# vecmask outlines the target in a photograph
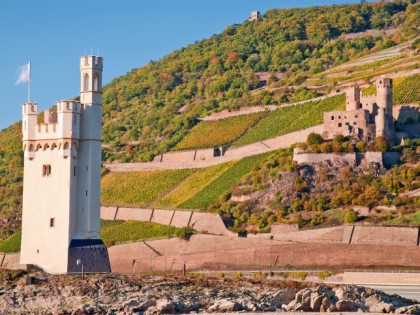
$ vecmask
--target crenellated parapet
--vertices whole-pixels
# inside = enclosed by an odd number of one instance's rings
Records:
[[[24,157],[28,159],[34,159],[39,152],[48,150],[52,151],[57,150],[58,155],[63,158],[72,157],[76,158],[79,144],[80,132],[80,124],[81,104],[73,100],[69,101],[58,101],[56,105],[56,113],[49,110],[44,110],[44,123],[38,123],[37,103],[28,103],[24,104],[22,109],[23,119],[22,129],[23,133],[23,145]]]

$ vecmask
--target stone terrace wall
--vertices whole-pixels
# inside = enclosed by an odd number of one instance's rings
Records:
[[[11,270],[26,269],[26,265],[21,265],[20,262],[20,254],[18,253],[12,253],[10,254],[0,254],[0,268],[8,269]]]
[[[286,148],[297,142],[302,142],[306,141],[308,135],[313,132],[318,133],[323,133],[323,124],[312,127],[291,133],[275,138],[266,140],[232,149],[228,149],[223,157],[213,157],[213,149],[185,151],[181,152],[174,152],[163,154],[163,157],[159,156],[155,157],[154,162],[140,163],[109,163],[104,165],[108,170],[115,172],[120,172],[144,170],[159,169],[174,169],[201,168],[241,159],[250,156],[273,151],[282,148]]]
[[[355,226],[352,239],[350,244],[363,244],[386,245],[415,246],[417,246],[418,242],[419,232],[419,228],[399,227],[393,227]]]
[[[199,231],[203,231],[211,234],[222,235],[236,236],[236,234],[227,230],[220,216],[209,213],[190,211],[141,208],[111,207],[107,207],[101,206],[101,219],[108,220],[122,220],[126,221],[131,220],[153,222],[173,226],[180,228],[189,226]]]
[[[353,245],[343,244],[287,243],[279,241],[256,238],[252,239],[235,238],[226,236],[195,235],[188,242],[177,239],[151,241],[146,244],[155,250],[146,254],[142,252],[142,243],[112,246],[109,250],[111,265],[113,272],[138,272],[152,269],[161,270],[180,270],[185,259],[188,270],[207,269],[235,269],[259,266],[263,268],[288,265],[304,268],[319,268],[326,269],[333,268],[372,268],[373,266],[381,268],[409,268],[420,267],[420,248],[416,246],[382,245],[365,245],[357,244]],[[126,247],[129,247],[130,255],[127,255]]]

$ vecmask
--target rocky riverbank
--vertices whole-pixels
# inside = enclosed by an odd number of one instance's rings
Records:
[[[277,311],[288,312],[298,311],[309,312],[347,312],[354,311],[382,313],[420,314],[420,305],[415,301],[366,288],[353,286],[315,286],[292,282],[278,282],[237,279],[197,278],[188,279],[156,276],[145,277],[107,276],[90,276],[83,280],[79,277],[67,276],[49,276],[41,274],[33,278],[33,284],[26,284],[28,278],[23,274],[8,275],[0,277],[0,314],[138,314],[214,313],[235,312],[273,312]]]

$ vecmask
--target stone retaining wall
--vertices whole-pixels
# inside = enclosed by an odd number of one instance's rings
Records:
[[[201,212],[177,210],[152,209],[146,208],[107,207],[103,206],[102,205],[101,210],[101,219],[106,220],[125,220],[123,221],[133,220],[159,223],[180,228],[189,226],[199,231],[207,232],[211,234],[235,236],[237,235],[227,230],[220,216],[209,213]]]

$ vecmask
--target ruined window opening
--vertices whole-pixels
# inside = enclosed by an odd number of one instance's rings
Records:
[[[331,120],[334,120],[334,116],[331,116]]]
[[[342,127],[342,123],[338,123],[338,127]]]

